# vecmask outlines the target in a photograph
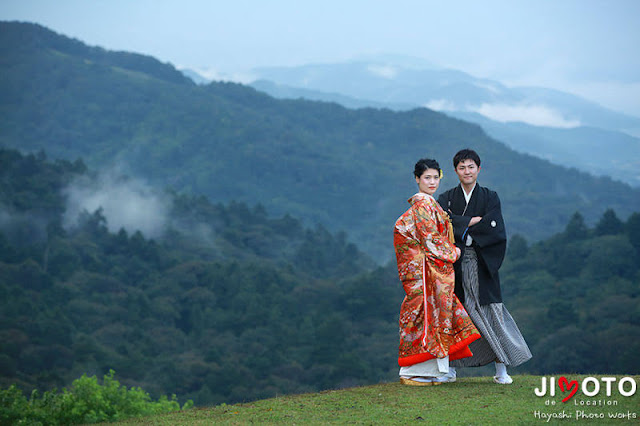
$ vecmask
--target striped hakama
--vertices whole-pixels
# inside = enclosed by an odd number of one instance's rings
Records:
[[[487,305],[480,305],[479,296],[477,254],[472,247],[466,247],[463,257],[461,267],[463,275],[463,286],[465,294],[464,306],[474,324],[480,332],[482,338],[471,343],[469,347],[473,353],[472,357],[451,361],[451,367],[475,367],[485,365],[495,361],[503,363],[508,366],[517,366],[529,360],[532,356],[528,346],[518,328],[514,320],[503,303],[494,303]]]

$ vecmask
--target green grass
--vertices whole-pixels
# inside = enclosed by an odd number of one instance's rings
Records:
[[[457,382],[434,387],[410,387],[395,383],[390,383],[339,390],[333,390],[310,394],[290,395],[235,405],[223,405],[124,421],[116,424],[125,425],[200,425],[222,424],[234,425],[257,424],[350,424],[359,425],[420,423],[441,425],[456,424],[468,425],[593,423],[602,424],[638,424],[640,420],[640,388],[631,398],[618,394],[616,381],[611,397],[606,396],[604,383],[598,396],[588,397],[579,392],[565,404],[561,401],[568,393],[564,394],[558,389],[555,397],[537,397],[533,390],[541,385],[541,376],[515,375],[513,385],[498,385],[493,383],[490,377],[460,377]],[[546,414],[565,412],[573,417],[562,419],[552,419],[547,423],[546,417],[535,417],[535,411]],[[616,406],[593,406],[575,405],[588,400],[617,402]],[[586,414],[604,415],[605,419],[576,419],[576,411],[582,411]],[[631,413],[632,419],[608,419],[609,412]],[[581,380],[588,376],[564,375],[570,380]],[[556,401],[556,406],[545,405],[548,400]],[[636,382],[640,382],[640,376],[633,376]]]

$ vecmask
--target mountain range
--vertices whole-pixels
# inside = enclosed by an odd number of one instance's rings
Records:
[[[573,212],[581,211],[590,225],[609,207],[623,218],[640,209],[640,191],[605,177],[598,177],[517,152],[491,137],[477,125],[425,108],[393,111],[387,108],[350,109],[334,103],[303,100],[280,100],[241,84],[215,82],[198,86],[172,66],[145,55],[123,52],[110,52],[55,33],[37,24],[6,22],[0,24],[0,146],[28,152],[44,151],[48,157],[75,160],[81,157],[93,170],[117,170],[143,180],[153,187],[206,196],[214,202],[242,201],[250,205],[262,204],[271,215],[291,214],[309,224],[321,224],[333,231],[345,231],[350,241],[379,261],[392,259],[391,228],[396,218],[407,208],[406,199],[416,191],[412,170],[416,159],[428,156],[439,160],[445,172],[444,189],[458,184],[450,160],[458,148],[475,148],[483,159],[480,183],[499,191],[509,231],[535,241],[563,229]]]
[[[420,107],[427,107],[467,121],[479,124],[491,136],[517,151],[534,155],[560,165],[574,167],[592,174],[608,176],[636,186],[640,186],[640,118],[613,111],[577,96],[556,90],[536,87],[508,87],[496,81],[476,78],[461,71],[437,67],[431,64],[396,56],[379,56],[351,62],[331,64],[312,64],[295,67],[273,67],[252,69],[249,74],[255,79],[251,86],[278,98],[319,100],[338,103],[349,108],[387,108],[399,111]]]
[[[216,82],[198,85],[174,68],[149,56],[94,48],[34,24],[0,22],[0,343],[0,386],[16,385],[26,392],[66,387],[81,374],[104,374],[113,368],[126,386],[140,386],[154,396],[174,394],[205,406],[397,380],[397,314],[404,294],[393,258],[392,225],[416,189],[412,173],[416,159],[428,155],[442,162],[445,188],[458,182],[449,159],[460,147],[471,146],[483,157],[480,183],[498,190],[511,239],[501,272],[503,294],[535,357],[512,372],[638,375],[637,353],[640,349],[638,289],[640,242],[640,189],[517,152],[485,133],[479,125],[428,109],[348,108],[332,102],[277,99],[245,85]],[[481,368],[467,374],[484,374]]]

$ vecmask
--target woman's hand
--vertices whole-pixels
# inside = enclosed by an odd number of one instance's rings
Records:
[[[476,216],[477,217],[472,217],[470,221],[468,226],[472,226],[476,224],[482,220],[482,217]]]

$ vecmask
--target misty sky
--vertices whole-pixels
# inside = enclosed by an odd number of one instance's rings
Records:
[[[151,55],[176,66],[239,75],[254,67],[338,62],[373,54],[398,54],[421,58],[438,65],[458,69],[475,76],[497,80],[509,86],[530,85],[553,88],[580,95],[614,109],[640,117],[640,0],[530,0],[498,1],[494,0],[444,1],[418,0],[414,1],[342,0],[305,1],[301,0],[178,0],[0,0],[0,20],[19,20],[39,23],[59,33],[112,50],[123,50]]]

